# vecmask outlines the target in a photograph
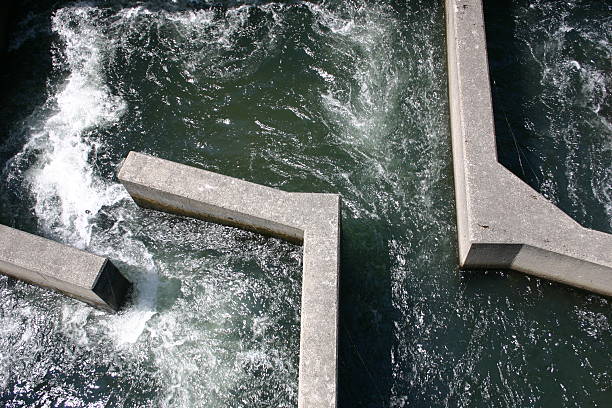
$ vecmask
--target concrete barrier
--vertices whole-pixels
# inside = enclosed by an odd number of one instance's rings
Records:
[[[336,407],[337,394],[337,345],[339,272],[340,256],[340,196],[336,194],[290,193],[131,151],[119,170],[118,177],[137,204],[143,207],[220,223],[287,239],[304,245],[303,258],[298,406],[302,408]]]
[[[124,301],[131,284],[115,267],[110,261],[105,258],[92,254],[40,237],[5,226],[0,224],[0,272],[17,279],[43,287],[55,290],[104,310],[115,311],[119,309]]]
[[[446,0],[447,49],[449,82],[449,94],[459,249],[459,263],[462,268],[500,268],[511,269],[574,286],[608,296],[612,296],[612,235],[584,228],[500,164],[497,157],[482,4],[481,0]]]

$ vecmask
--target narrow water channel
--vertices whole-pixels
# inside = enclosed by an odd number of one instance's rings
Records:
[[[137,208],[115,178],[116,169],[127,152],[135,150],[289,191],[338,192],[343,196],[343,220],[339,375],[340,407],[430,407],[605,406],[610,400],[611,307],[607,299],[518,274],[494,271],[465,274],[456,270],[456,238],[448,113],[443,3],[425,0],[337,1],[21,1],[1,79],[4,91],[0,97],[0,222],[110,257],[136,284],[132,303],[118,315],[109,315],[67,298],[0,276],[0,405],[11,407],[296,407],[297,397],[302,248],[252,233]],[[611,221],[609,212],[599,211],[599,226]],[[598,195],[599,205],[609,209],[610,196]]]

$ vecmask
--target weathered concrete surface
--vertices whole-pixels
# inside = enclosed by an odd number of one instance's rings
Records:
[[[216,222],[280,237],[295,242],[303,242],[303,264],[298,407],[303,408],[335,407],[337,396],[337,337],[339,266],[340,262],[340,195],[333,194],[290,193],[131,151],[121,167],[118,177],[137,204],[144,207]]]
[[[482,5],[481,0],[446,0],[447,48],[449,80],[449,94],[456,198],[460,267],[465,268],[508,268],[585,289],[608,296],[612,295],[612,235],[584,228],[500,164],[497,157]]]
[[[124,301],[131,284],[114,266],[110,261],[105,258],[92,254],[40,237],[5,226],[0,224],[0,272],[14,278],[47,288],[53,289],[102,309],[110,311],[115,311],[119,309]]]

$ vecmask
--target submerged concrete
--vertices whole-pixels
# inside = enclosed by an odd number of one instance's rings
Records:
[[[339,272],[340,256],[340,196],[336,194],[290,193],[131,151],[119,170],[118,177],[138,205],[149,208],[229,225],[283,238],[304,245],[303,258],[298,406],[304,408],[335,407],[337,396],[337,345]]]
[[[612,235],[583,227],[500,164],[497,157],[482,4],[481,0],[446,0],[447,47],[449,80],[449,95],[456,198],[460,267],[465,268],[500,268],[511,269],[609,296],[612,296]]]
[[[117,311],[122,305],[131,284],[115,267],[108,259],[68,246],[2,225],[0,225],[0,272],[17,279],[43,287],[52,289],[102,309],[110,311]]]

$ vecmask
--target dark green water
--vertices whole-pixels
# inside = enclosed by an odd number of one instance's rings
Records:
[[[420,1],[342,2],[200,2],[25,2],[13,31],[0,113],[2,172],[0,222],[109,256],[137,283],[133,303],[118,316],[110,316],[63,297],[0,276],[0,400],[5,406],[244,407],[287,407],[296,406],[301,248],[238,230],[138,209],[115,179],[116,168],[128,151],[136,150],[290,191],[339,192],[344,200],[343,221],[339,375],[340,407],[440,407],[605,406],[612,398],[610,367],[610,301],[555,284],[512,273],[461,273],[456,270],[455,224],[447,104],[443,10],[441,2]],[[601,226],[609,221],[609,198],[578,197],[600,211],[593,216]]]

